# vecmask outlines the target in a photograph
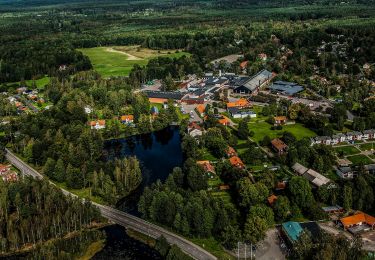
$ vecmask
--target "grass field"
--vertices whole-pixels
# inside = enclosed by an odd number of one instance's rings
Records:
[[[375,149],[375,143],[364,143],[366,144],[362,144],[360,145],[360,149],[363,151],[368,151],[374,149]]]
[[[357,147],[351,146],[341,146],[343,147],[338,147],[334,148],[337,153],[344,156],[351,155],[359,154],[360,152],[361,151],[356,148]]]
[[[50,77],[46,76],[43,77],[39,79],[33,80],[25,80],[26,85],[30,87],[32,87],[34,82],[36,87],[41,90],[44,89],[45,85],[47,85],[50,81]],[[11,82],[7,84],[16,84],[18,85],[22,82]]]
[[[191,55],[185,52],[174,50],[154,50],[143,48],[138,47],[140,46],[116,46],[112,47],[97,47],[93,48],[77,49],[89,57],[93,65],[94,69],[100,73],[103,77],[118,76],[128,76],[131,70],[135,64],[142,66],[147,65],[148,61],[153,58],[160,56],[173,57],[180,57],[184,55]]]
[[[254,132],[254,136],[252,138],[253,140],[258,142],[262,140],[264,137],[268,135],[271,139],[279,137],[286,131],[291,133],[299,140],[304,138],[308,138],[316,136],[316,133],[306,128],[301,124],[297,123],[293,125],[287,125],[283,126],[282,130],[271,130],[271,126],[272,127],[269,123],[265,122],[260,122],[254,123],[250,122],[249,125],[250,130]]]
[[[365,164],[363,165],[375,163],[373,161],[364,155],[352,155],[354,156],[350,156],[346,158],[351,161],[354,165]]]

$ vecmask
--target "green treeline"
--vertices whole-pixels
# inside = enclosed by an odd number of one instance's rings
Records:
[[[51,185],[46,181],[38,181],[31,178],[24,178],[17,182],[13,183],[5,183],[0,180],[0,216],[1,220],[0,235],[1,244],[0,242],[1,253],[7,253],[19,250],[27,246],[34,245],[56,238],[60,238],[70,233],[86,229],[92,225],[103,221],[99,211],[88,202],[83,203],[80,199],[65,196],[59,189]]]

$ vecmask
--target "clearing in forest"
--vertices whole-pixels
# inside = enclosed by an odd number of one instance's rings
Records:
[[[163,56],[167,57],[176,58],[186,55],[186,56],[190,55],[189,53],[177,50],[152,50],[147,48],[143,48],[139,46],[108,46],[106,47],[100,47],[79,49],[83,54],[89,57],[94,68],[97,71],[104,77],[117,76],[128,76],[131,70],[135,64],[142,66],[146,65],[150,59],[155,58],[159,56]]]

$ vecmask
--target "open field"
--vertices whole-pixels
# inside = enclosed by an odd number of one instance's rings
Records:
[[[372,164],[374,162],[366,156],[364,155],[352,155],[354,156],[350,156],[346,158],[351,161],[354,165],[364,164],[364,165],[368,164]]]
[[[308,138],[316,136],[316,133],[306,128],[301,124],[297,123],[293,125],[287,125],[283,126],[282,130],[271,130],[271,126],[272,127],[269,123],[265,122],[261,122],[255,123],[250,122],[249,125],[250,130],[254,132],[254,136],[252,138],[253,140],[258,142],[262,140],[264,137],[268,135],[271,139],[274,138],[281,137],[283,133],[287,131],[291,133],[299,140],[304,138]]]
[[[359,151],[355,146],[341,146],[343,147],[338,147],[334,148],[336,152],[340,155],[346,156],[349,155],[353,155],[358,154],[360,153],[360,149]]]
[[[77,49],[89,57],[94,68],[97,71],[104,77],[117,76],[128,76],[133,66],[137,64],[141,66],[145,66],[151,58],[155,58],[159,56],[163,56],[167,57],[176,58],[180,57],[184,55],[191,55],[188,53],[176,50],[153,50],[145,48],[141,48],[138,46],[114,46],[112,47],[97,47],[93,48]]]
[[[32,87],[34,83],[37,88],[41,90],[44,89],[45,85],[47,85],[50,81],[50,77],[46,76],[43,77],[39,79],[31,80],[25,80],[26,85]],[[6,84],[14,84],[18,85],[22,82],[18,81],[20,82],[10,82]]]

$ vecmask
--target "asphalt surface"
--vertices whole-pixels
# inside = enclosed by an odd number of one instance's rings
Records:
[[[134,230],[154,238],[159,238],[162,234],[170,244],[175,244],[186,253],[195,259],[210,260],[216,260],[217,258],[202,248],[187,240],[163,228],[139,218],[116,209],[92,202],[92,204],[98,207],[103,217],[104,217],[115,223]],[[43,179],[43,175],[38,172],[6,148],[6,158],[17,168],[25,175],[28,175],[39,179]],[[64,189],[61,189],[64,194],[75,197],[77,196]]]

